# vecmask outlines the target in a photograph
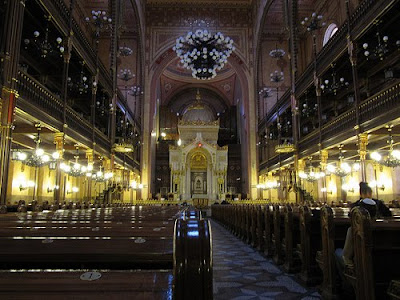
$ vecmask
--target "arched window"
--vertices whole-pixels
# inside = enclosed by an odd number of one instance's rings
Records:
[[[331,23],[326,30],[324,37],[323,44],[323,46],[327,43],[330,38],[338,31],[338,28],[336,24],[335,23]]]

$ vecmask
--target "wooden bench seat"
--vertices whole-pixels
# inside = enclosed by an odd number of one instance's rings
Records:
[[[380,299],[388,299],[387,291],[391,280],[399,278],[400,272],[400,263],[399,259],[400,255],[400,220],[395,218],[389,218],[373,220],[371,219],[367,210],[361,207],[356,207],[352,210],[351,221],[353,237],[354,257],[354,268],[347,268],[344,273],[353,285],[357,299],[369,300]]]
[[[118,276],[124,274],[129,278],[120,284],[121,294],[118,299],[130,297],[137,299],[135,292],[139,290],[144,299],[158,299],[157,288],[161,297],[172,295],[171,288],[172,281],[177,300],[200,295],[199,299],[212,299],[212,268],[210,228],[207,221],[201,220],[199,213],[175,207],[167,208],[123,207],[110,209],[104,208],[81,210],[71,210],[19,213],[11,213],[0,216],[0,268],[4,274],[12,273],[16,281],[27,281],[26,296],[33,292],[33,297],[47,295],[56,299],[63,299],[64,280],[69,290],[71,284],[71,296],[74,300],[75,295],[89,293],[92,298],[99,293],[99,297],[109,298],[113,291],[118,288]],[[97,290],[85,287],[81,290],[82,284],[74,282],[75,275],[67,271],[59,273],[60,269],[66,270],[77,269],[105,269],[113,279]],[[141,276],[139,272],[132,270],[152,270],[153,274],[149,275],[150,287],[142,287],[131,283],[132,287],[126,287],[125,284]],[[151,288],[155,278],[164,269],[172,270],[163,280],[162,287]],[[60,286],[47,290],[46,285],[47,279],[42,276],[47,271],[50,279],[60,282]],[[36,287],[28,282],[40,276],[28,271],[34,269],[41,269],[42,278]],[[0,299],[6,298],[8,291],[0,289]],[[0,275],[0,286],[6,281]],[[21,270],[15,273],[9,270]]]
[[[101,277],[96,280],[83,280],[79,277],[86,273],[86,270],[76,270],[72,271],[66,270],[51,272],[45,271],[25,272],[11,271],[5,270],[0,273],[0,295],[2,299],[45,299],[52,300],[75,299],[79,300],[96,299],[136,299],[147,300],[169,299],[167,295],[172,295],[173,274],[171,270],[145,271],[117,271],[113,270],[99,271]],[[89,273],[82,278],[90,278]]]

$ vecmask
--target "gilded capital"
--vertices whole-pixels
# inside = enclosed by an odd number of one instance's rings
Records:
[[[358,143],[359,149],[358,149],[360,157],[360,160],[365,160],[366,158],[367,151],[368,139],[368,134],[366,133],[362,133],[358,135]]]

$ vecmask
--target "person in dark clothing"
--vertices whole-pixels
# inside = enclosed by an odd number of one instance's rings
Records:
[[[366,182],[360,182],[360,199],[351,205],[351,209],[352,208],[356,206],[360,206],[361,201],[365,198],[369,198],[376,202],[377,209],[377,216],[378,218],[383,217],[391,217],[392,215],[390,209],[386,206],[384,202],[380,200],[372,198],[372,189],[368,185]]]

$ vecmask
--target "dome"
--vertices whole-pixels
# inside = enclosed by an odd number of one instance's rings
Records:
[[[216,119],[212,110],[209,106],[202,102],[199,90],[198,90],[196,95],[196,99],[194,103],[187,107],[183,115],[183,121],[187,122],[188,121],[202,121],[206,122],[215,121]]]
[[[213,112],[212,111],[209,107],[204,105],[201,103],[196,103],[189,106],[184,113],[183,117],[183,121],[187,122],[188,121],[202,121],[206,122],[215,121],[216,119]]]

